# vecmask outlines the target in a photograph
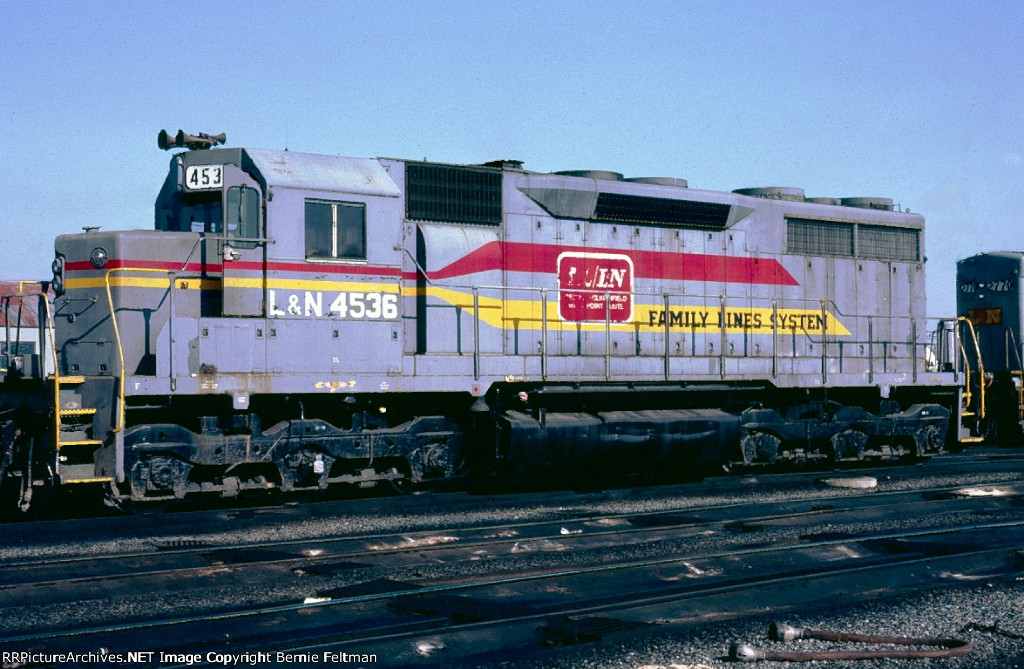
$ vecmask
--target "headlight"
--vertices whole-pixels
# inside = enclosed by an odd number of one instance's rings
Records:
[[[91,252],[90,260],[93,266],[98,269],[103,267],[108,261],[107,252],[101,247],[97,247]]]
[[[53,274],[52,286],[55,294],[60,295],[64,293],[64,274],[65,264],[64,257],[60,255],[57,255],[54,260],[51,267]]]

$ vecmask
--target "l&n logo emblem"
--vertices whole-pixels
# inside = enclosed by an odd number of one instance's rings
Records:
[[[634,274],[632,259],[627,255],[575,252],[564,252],[557,257],[557,270],[559,294],[559,314],[564,321],[577,322],[604,322],[606,318],[615,323],[631,322],[633,318],[632,285]]]

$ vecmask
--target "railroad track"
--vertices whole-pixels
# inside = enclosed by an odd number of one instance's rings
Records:
[[[1018,551],[1024,544],[1023,482],[976,488],[977,496],[950,486],[899,492],[848,491],[835,498],[698,506],[672,511],[596,515],[586,509],[561,509],[558,518],[471,528],[452,526],[443,531],[258,542],[246,545],[151,545],[148,553],[132,552],[100,557],[5,561],[0,570],[0,608],[4,609],[0,647],[46,652],[51,648],[166,653],[280,652],[301,656],[335,652],[375,655],[394,664],[475,662],[537,652],[562,644],[591,640],[629,629],[686,624],[808,602],[801,592],[891,593],[906,588],[938,586],[979,575],[1016,574],[1020,568]],[[89,607],[89,602],[149,601],[145,616],[117,606]],[[67,606],[92,614],[60,618]],[[916,518],[912,527],[894,527],[907,517]],[[172,598],[178,607],[157,606]]]
[[[977,495],[966,493],[962,485],[893,492],[855,491],[833,501],[817,499],[708,505],[677,511],[655,511],[644,513],[595,514],[581,508],[559,510],[557,518],[477,527],[453,527],[414,532],[365,534],[350,536],[260,541],[243,544],[218,544],[200,539],[156,539],[143,542],[142,549],[126,552],[53,558],[0,560],[0,601],[54,602],[62,589],[82,598],[87,583],[97,585],[97,597],[117,594],[101,590],[104,582],[112,583],[119,591],[134,578],[151,584],[158,578],[170,578],[175,590],[201,586],[205,575],[269,566],[316,573],[325,570],[366,568],[383,565],[390,567],[423,561],[479,560],[488,555],[617,547],[712,534],[727,536],[770,528],[799,527],[812,522],[838,524],[885,520],[897,505],[905,515],[922,518],[936,512],[991,513],[990,507],[1016,503],[985,500],[986,486],[973,488]],[[1015,499],[1024,492],[1024,483],[1010,482],[988,487],[991,492]]]
[[[547,646],[572,645],[619,632],[656,625],[676,625],[762,612],[768,605],[776,611],[805,605],[827,592],[842,591],[849,597],[896,593],[978,576],[1019,573],[1024,545],[1024,520],[936,530],[878,534],[855,539],[810,541],[799,545],[780,545],[578,567],[537,568],[486,577],[435,579],[414,583],[368,583],[307,602],[5,637],[0,640],[4,647],[22,646],[43,654],[50,647],[86,653],[102,647],[118,653],[153,652],[171,656],[200,654],[205,658],[222,658],[238,652],[261,653],[301,660],[343,653],[355,656],[376,656],[398,665],[475,662],[539,653]],[[498,636],[501,644],[487,646]]]

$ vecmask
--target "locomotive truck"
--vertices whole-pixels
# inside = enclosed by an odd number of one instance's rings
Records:
[[[941,452],[959,436],[962,373],[955,357],[935,365],[926,354],[924,219],[882,198],[807,198],[799,188],[769,187],[724,192],[694,189],[676,177],[628,177],[602,170],[533,173],[513,159],[468,165],[384,158],[371,159],[222,146],[224,136],[160,133],[159,146],[175,151],[157,198],[153,230],[87,230],[56,238],[51,321],[54,355],[52,427],[28,456],[18,445],[6,476],[32,478],[18,484],[101,484],[118,500],[170,499],[200,492],[231,496],[245,490],[318,490],[333,485],[439,481],[470,473],[489,476],[569,476],[600,472],[685,473],[703,465],[925,456]]]

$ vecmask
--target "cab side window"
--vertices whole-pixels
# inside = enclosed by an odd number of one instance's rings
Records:
[[[250,248],[254,248],[256,244],[254,240],[260,236],[259,223],[259,207],[260,201],[259,194],[256,189],[243,186],[236,186],[229,189],[227,195],[227,204],[226,231],[231,238],[251,240],[246,242],[235,242],[235,246]]]
[[[306,258],[320,260],[366,260],[366,250],[365,204],[360,203],[306,200],[305,205],[305,236]]]

